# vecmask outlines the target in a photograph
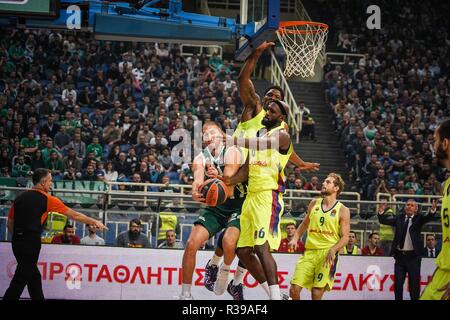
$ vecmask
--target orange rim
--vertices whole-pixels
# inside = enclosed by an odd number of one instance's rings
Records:
[[[279,24],[278,32],[282,33],[301,34],[306,34],[323,32],[327,32],[329,27],[327,24],[317,22],[307,21],[280,21]],[[298,30],[288,29],[289,27],[293,27],[295,26],[313,26],[317,28],[316,30]]]

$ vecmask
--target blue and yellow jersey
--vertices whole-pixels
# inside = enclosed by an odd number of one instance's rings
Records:
[[[277,149],[269,149],[261,150],[251,149],[249,155],[249,192],[257,192],[269,190],[274,190],[280,192],[285,192],[285,181],[284,169],[293,151],[292,143],[291,142],[289,148],[286,154],[281,154]],[[284,129],[284,125],[282,123],[281,125],[272,129],[261,137],[269,137],[276,133]]]
[[[335,245],[340,239],[339,213],[344,204],[338,201],[334,205],[334,206],[326,211],[324,211],[322,207],[323,199],[318,197],[309,215],[309,224],[307,232],[307,238],[305,248],[314,250],[319,249],[326,249]]]

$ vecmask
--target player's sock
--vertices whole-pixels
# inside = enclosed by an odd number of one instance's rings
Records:
[[[185,297],[190,297],[191,295],[191,284],[184,284],[183,282],[182,287],[182,291],[181,295]]]
[[[270,299],[273,300],[281,300],[281,294],[280,289],[278,283],[277,285],[273,285],[269,286],[270,294]]]
[[[228,284],[228,277],[230,270],[230,265],[226,265],[224,262],[220,267],[216,282],[214,286],[214,291],[216,295],[221,295],[225,292],[227,284]]]
[[[235,287],[236,286],[243,282],[244,277],[247,271],[248,270],[242,267],[238,266],[234,275],[234,280],[233,278],[232,283]]]
[[[269,286],[267,281],[266,281],[262,283],[260,283],[260,284],[265,291],[269,297],[270,298],[271,296]]]
[[[214,254],[209,263],[209,265],[214,265],[218,266],[222,258],[223,257],[220,257],[215,254]]]

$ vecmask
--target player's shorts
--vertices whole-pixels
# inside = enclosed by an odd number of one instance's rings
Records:
[[[301,257],[297,263],[295,271],[292,279],[291,284],[297,285],[303,288],[310,290],[313,288],[325,288],[326,292],[332,289],[334,282],[334,276],[337,268],[338,258],[337,254],[333,264],[333,265],[324,266],[325,260],[330,249],[321,249],[319,250],[305,250],[303,257]]]
[[[241,221],[241,232],[237,247],[253,247],[256,245],[262,245],[267,242],[272,250],[278,250],[281,240],[280,220],[284,209],[284,205],[282,193],[271,190],[253,193],[248,193],[242,208]]]
[[[446,270],[437,268],[434,273],[431,282],[427,286],[421,295],[420,300],[440,300],[444,293],[444,291],[437,291],[450,282],[450,270]]]
[[[210,239],[218,232],[225,228],[232,227],[237,227],[240,231],[240,208],[237,208],[235,212],[231,213],[226,212],[217,208],[212,207],[208,207],[201,210],[200,215],[193,225],[199,224],[203,226],[208,230]]]

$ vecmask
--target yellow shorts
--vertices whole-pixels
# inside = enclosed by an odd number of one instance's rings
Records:
[[[291,283],[293,285],[297,285],[303,288],[310,290],[313,288],[325,288],[328,292],[332,289],[334,282],[334,276],[337,268],[338,258],[337,254],[332,266],[325,267],[324,263],[328,253],[329,249],[321,249],[319,250],[305,250],[303,257],[301,257],[297,263],[295,271]]]
[[[281,240],[280,220],[284,207],[282,193],[270,190],[254,193],[248,193],[243,205],[240,219],[241,231],[240,237],[237,246],[238,248],[245,247],[253,247],[256,245],[262,245],[267,241],[272,250],[277,250],[280,244]]]
[[[427,286],[421,295],[420,300],[440,300],[445,291],[437,291],[450,282],[450,270],[445,270],[437,268],[434,273],[431,282]]]

